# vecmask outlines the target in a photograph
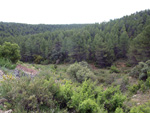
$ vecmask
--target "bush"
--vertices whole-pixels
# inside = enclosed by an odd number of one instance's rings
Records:
[[[150,77],[147,78],[149,79],[147,79],[145,84],[149,89],[150,87]]]
[[[110,74],[110,76],[105,79],[105,83],[108,85],[113,83],[115,80],[116,74],[112,73],[114,74]]]
[[[76,75],[77,81],[81,82],[85,80],[86,79],[88,79],[95,76],[93,72],[91,71],[89,71],[91,70],[86,67],[82,67],[81,69],[76,72]]]
[[[118,67],[112,66],[110,68],[110,72],[113,73],[114,72],[115,73],[119,73],[120,71],[116,68]]]
[[[73,94],[73,92],[72,87],[73,87],[70,81],[66,81],[66,83],[65,84],[60,86],[60,91],[57,96],[57,100],[60,105],[60,108],[65,108],[66,107],[68,102],[70,101]]]
[[[150,70],[150,64],[149,63],[150,61],[145,62],[147,63],[141,62],[139,62],[139,64],[133,68],[129,74],[131,76],[137,78],[141,80],[146,80],[148,78],[149,74],[148,74]]]
[[[21,58],[20,54],[20,50],[18,45],[17,44],[13,44],[9,42],[5,42],[1,47],[0,45],[0,57],[5,58],[10,60],[14,63],[15,63]]]
[[[110,112],[115,111],[117,107],[122,107],[124,100],[125,102],[126,96],[124,96],[121,92],[119,88],[119,86],[117,87],[110,87],[103,92],[99,93],[97,100],[99,104],[99,105],[104,104],[105,109],[106,109]]]
[[[137,91],[141,88],[140,84],[133,84],[133,85],[128,88],[128,89],[130,92],[131,93],[137,93]]]
[[[25,111],[35,111],[40,109],[43,105],[48,108],[50,109],[55,108],[56,104],[55,99],[56,94],[59,92],[59,87],[55,84],[53,80],[49,79],[47,80],[43,78],[39,78],[37,77],[33,79],[35,80],[28,78],[22,78],[19,80],[16,79],[12,80],[6,80],[3,82],[1,82],[0,91],[1,91],[1,95],[2,97],[7,99],[12,106],[13,109],[19,109],[16,107],[21,106],[22,106]]]
[[[5,67],[9,69],[15,69],[16,68],[16,64],[11,64],[13,63],[9,60],[4,58],[0,58],[0,65],[1,67]]]
[[[93,100],[91,99],[86,99],[88,100],[84,100],[79,106],[79,109],[80,113],[98,113],[99,112],[99,108],[97,103]]]
[[[90,69],[91,69],[90,65],[85,61],[81,61],[83,62],[79,62],[79,65],[83,66],[81,67],[86,67]]]
[[[40,62],[42,63],[40,64],[44,65],[48,65],[49,64],[49,60],[45,60]]]
[[[68,105],[69,105],[69,108],[74,108],[78,111],[79,111],[79,107],[81,103],[85,100],[90,99],[88,98],[93,99],[95,98],[95,85],[92,81],[91,83],[91,80],[87,80],[89,81],[84,81],[80,87],[76,87],[75,89],[77,90],[73,90],[73,94],[71,98],[71,100]]]
[[[115,111],[115,113],[124,113],[123,109],[119,107],[117,107]]]
[[[130,113],[149,113],[150,111],[150,102],[147,103],[139,106],[133,107],[131,108]]]
[[[133,65],[129,63],[126,63],[127,68],[128,67],[131,67]]]
[[[129,78],[126,76],[125,75],[122,79],[121,83],[120,88],[122,92],[126,91],[128,88],[127,87],[129,83]]]
[[[145,82],[141,80],[137,82],[139,83],[137,84],[135,84],[129,87],[128,90],[132,93],[137,93],[138,90],[142,90],[140,91],[144,92],[148,89],[150,88],[150,77],[148,77],[148,80],[147,78]]]
[[[67,73],[73,77],[74,78],[76,78],[76,74],[78,71],[79,70],[83,67],[79,64],[77,63],[73,63],[75,64],[70,65],[68,69],[67,68]]]
[[[92,78],[95,76],[93,72],[87,67],[80,65],[82,63],[75,63],[71,65],[70,66],[67,70],[67,73],[77,80],[78,82],[82,82],[87,79]]]
[[[34,57],[34,63],[39,64],[40,64],[43,58],[42,56],[38,55],[33,55]]]

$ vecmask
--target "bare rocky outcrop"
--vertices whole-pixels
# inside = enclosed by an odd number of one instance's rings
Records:
[[[14,75],[18,77],[23,76],[29,76],[33,77],[37,75],[38,73],[38,71],[33,69],[28,68],[19,64],[20,65],[17,65],[16,69],[14,71]]]

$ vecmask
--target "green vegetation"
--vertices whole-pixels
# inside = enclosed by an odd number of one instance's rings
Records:
[[[119,73],[119,71],[115,66],[111,66],[110,68],[110,72],[113,73],[113,72],[118,73]]]
[[[63,63],[71,63],[76,61],[78,62],[83,61],[92,62],[98,67],[104,67],[111,66],[113,63],[115,61],[122,58],[128,58],[131,64],[136,64],[140,61],[146,61],[150,56],[149,49],[149,30],[150,10],[146,10],[144,11],[138,12],[129,16],[125,16],[122,18],[99,24],[98,23],[94,24],[72,25],[28,25],[24,24],[6,23],[0,23],[0,38],[1,36],[0,45],[7,41],[18,44],[20,48],[21,54],[21,60],[25,62],[32,62],[45,64],[52,63],[60,64]],[[34,57],[37,56],[37,58]]]
[[[43,76],[41,79],[41,77],[37,77],[33,80],[29,78],[22,78],[18,81],[17,79],[5,79],[7,80],[1,82],[0,90],[1,92],[1,97],[5,98],[9,100],[9,108],[6,109],[8,109],[13,108],[16,112],[17,110],[30,111],[49,111],[52,109],[58,108],[59,109],[63,108],[68,109],[68,110],[73,109],[78,112],[82,112],[86,113],[87,112],[91,113],[108,110],[109,111],[115,111],[116,107],[121,107],[123,103],[125,100],[125,96],[123,96],[119,89],[119,87],[113,88],[115,87],[111,87],[104,91],[101,87],[95,87],[95,83],[89,80],[88,81],[84,81],[81,85],[77,86],[68,81],[63,85],[53,82],[55,81],[51,78],[48,79]],[[106,110],[103,109],[105,108]]]
[[[146,103],[146,104],[135,107],[132,108],[130,112],[131,113],[149,113],[150,109],[150,102]]]
[[[20,59],[20,53],[19,46],[16,44],[11,44],[10,42],[6,42],[2,45],[0,45],[0,67],[5,67],[9,69],[15,69],[16,65],[15,63]]]
[[[108,84],[104,83],[97,80],[93,80],[92,77],[86,78],[82,81],[75,78],[78,71],[84,68],[88,69],[88,71],[84,71],[89,73],[89,71],[94,74],[93,69],[85,62],[81,62],[68,65],[45,65],[30,64],[30,69],[32,65],[36,67],[36,68],[41,70],[40,74],[33,78],[27,77],[20,77],[20,79],[9,77],[9,76],[0,82],[0,93],[1,91],[0,99],[4,98],[8,100],[5,104],[6,108],[2,106],[3,110],[8,109],[13,109],[14,113],[21,112],[66,112],[93,113],[98,112],[105,113],[109,112],[116,113],[123,113],[134,112],[138,109],[138,110],[142,110],[140,106],[137,109],[134,104],[132,106],[128,106],[127,102],[131,102],[130,98],[139,91],[145,92],[149,90],[150,85],[149,78],[146,79],[146,81],[140,81],[136,84],[132,85],[129,81],[128,77],[131,77],[127,75],[120,76],[121,72],[119,73],[111,73],[107,70],[97,69],[100,75],[94,75],[95,77],[104,76],[107,72],[107,76],[104,77],[108,81],[112,81]],[[115,74],[115,80],[113,81],[108,78]],[[72,73],[67,73],[70,68]],[[77,72],[73,70],[79,69],[77,71]],[[147,106],[146,110],[150,108]],[[77,68],[72,68],[72,67],[77,67]],[[121,82],[119,84],[120,78]],[[78,69],[78,65],[80,68]]]
[[[12,23],[4,23],[0,22],[0,98],[0,109],[5,110],[12,109],[14,113],[24,113],[28,112],[51,113],[149,113],[150,109],[150,63],[150,10],[145,10],[122,18],[99,24],[69,25],[32,25]],[[27,75],[23,73],[26,71]],[[7,101],[2,102],[3,99]]]
[[[67,70],[67,73],[74,78],[79,82],[85,81],[87,79],[91,78],[91,79],[95,77],[94,73],[87,67],[89,65],[87,63],[81,62],[79,63],[72,64]]]
[[[150,64],[150,60],[146,61],[145,63],[143,62],[139,62],[139,64],[137,65],[131,70],[130,75],[137,78],[141,80],[145,80],[149,77],[150,67],[149,62]]]
[[[15,69],[16,68],[16,64],[14,64],[9,60],[4,58],[0,58],[0,67],[5,67],[9,69]]]
[[[14,63],[16,63],[20,58],[20,53],[19,46],[16,44],[11,44],[10,42],[6,42],[1,46],[0,44],[0,57],[5,58],[10,60]]]

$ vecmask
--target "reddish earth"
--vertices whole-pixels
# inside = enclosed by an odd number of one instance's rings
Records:
[[[18,64],[16,68],[19,70],[25,71],[24,72],[29,74],[32,75],[37,75],[38,71],[36,70],[31,69],[26,67],[19,64],[19,66]]]
[[[126,67],[126,63],[122,62],[120,62],[116,64],[118,68],[121,68]]]

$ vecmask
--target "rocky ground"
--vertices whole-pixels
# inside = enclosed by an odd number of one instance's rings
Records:
[[[32,69],[22,65],[17,65],[17,66],[14,70],[10,70],[6,69],[7,71],[7,72],[6,74],[0,67],[0,79],[3,79],[3,75],[4,77],[7,73],[8,75],[10,74],[14,76],[15,77],[28,76],[33,77],[37,75],[38,73],[38,71],[34,69]]]

